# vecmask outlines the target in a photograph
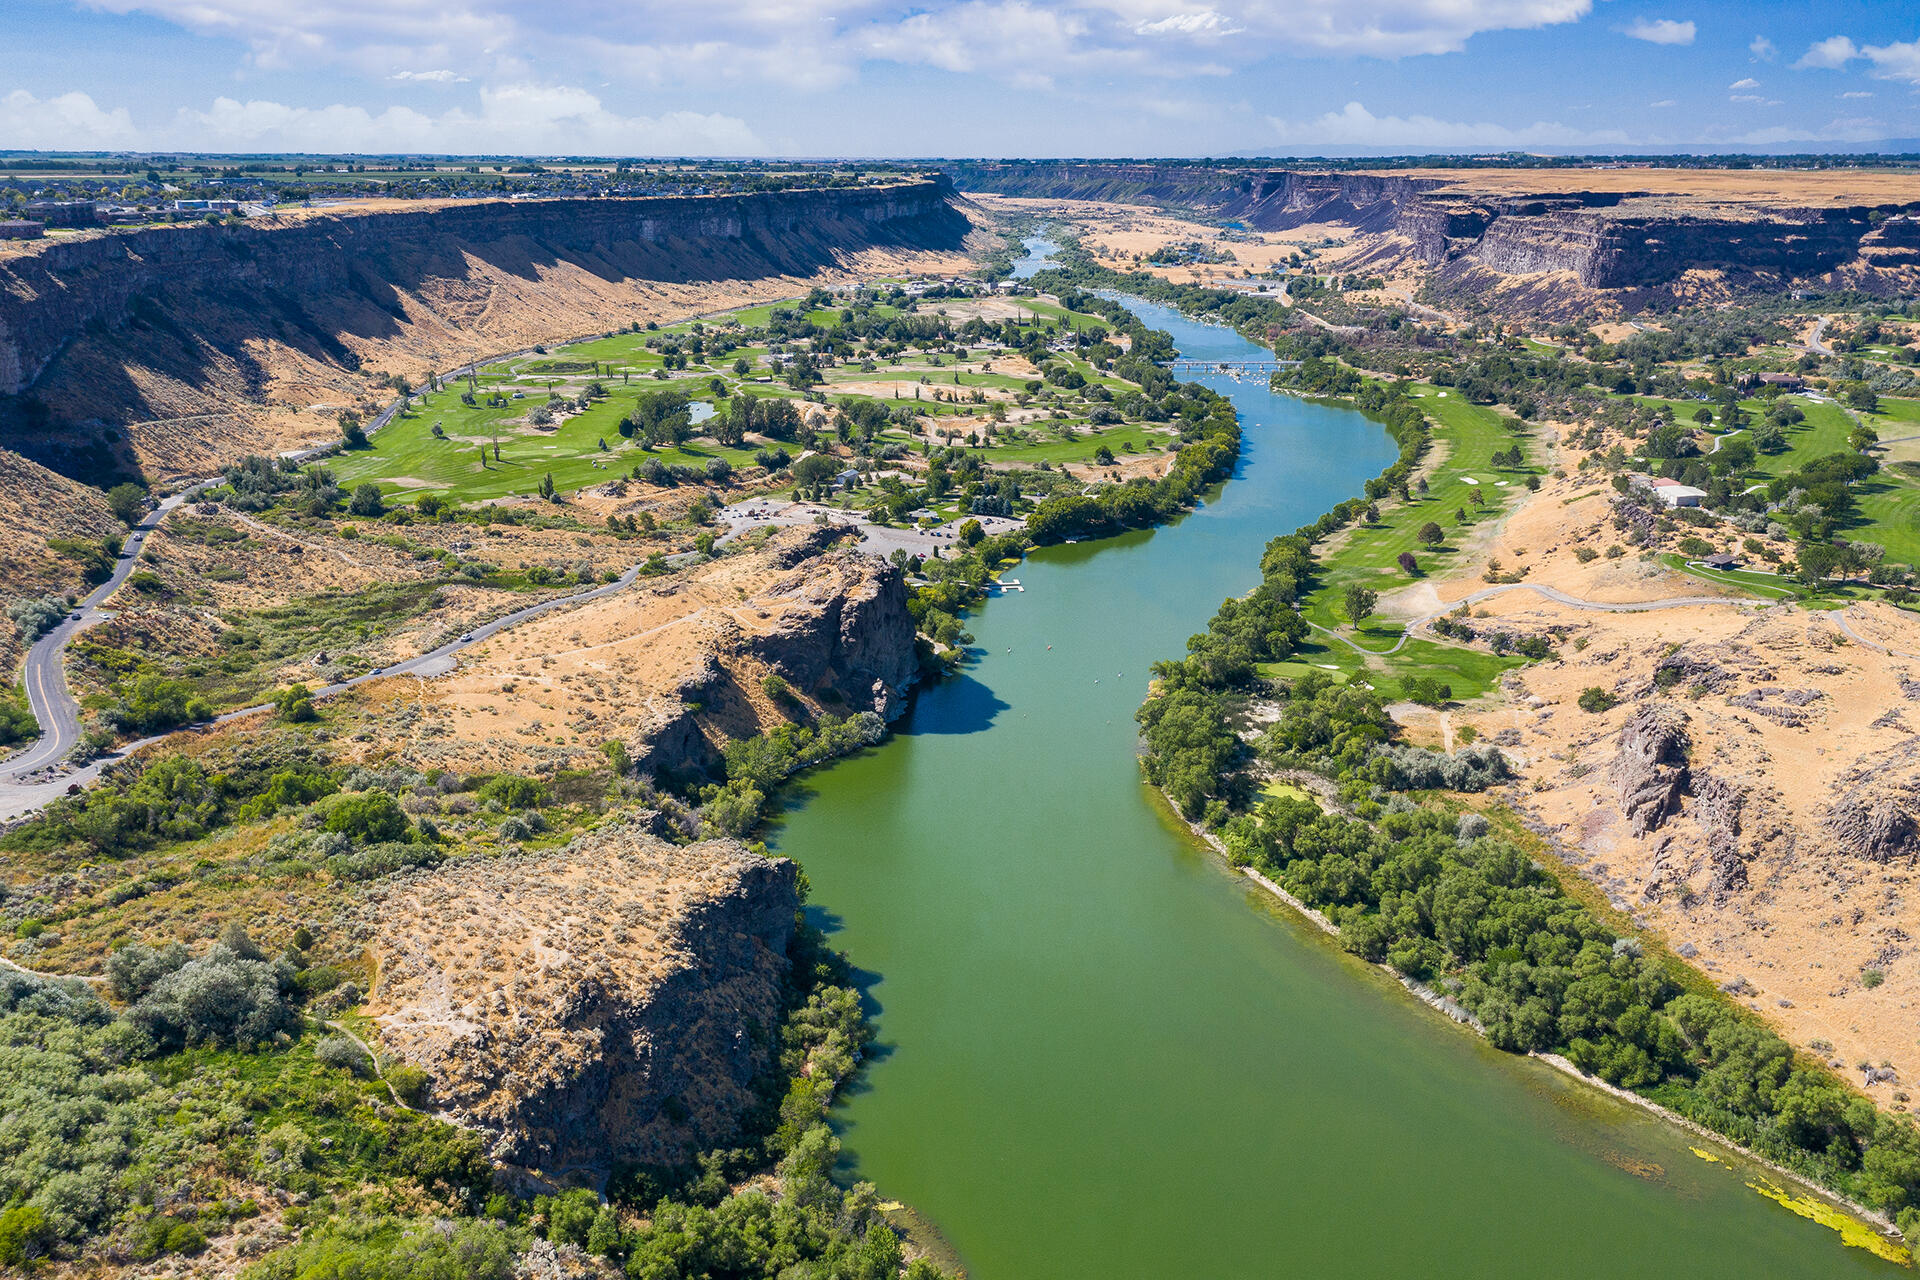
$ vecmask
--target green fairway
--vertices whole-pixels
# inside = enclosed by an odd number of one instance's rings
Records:
[[[1525,663],[1522,658],[1417,637],[1408,640],[1396,653],[1361,654],[1332,637],[1317,633],[1293,661],[1258,664],[1257,671],[1263,678],[1294,680],[1314,671],[1332,675],[1337,684],[1359,681],[1385,693],[1389,698],[1398,697],[1402,680],[1429,677],[1451,686],[1453,701],[1468,701],[1496,690],[1501,674]],[[1392,647],[1401,634],[1397,627],[1384,626],[1352,635],[1359,644],[1383,651]]]
[[[703,470],[716,457],[737,469],[749,467],[765,442],[751,436],[741,448],[727,448],[697,434],[678,446],[647,450],[619,433],[640,397],[671,389],[709,403],[729,395],[799,399],[803,393],[769,379],[768,348],[803,318],[829,335],[804,341],[830,346],[817,393],[833,400],[866,399],[894,408],[908,404],[925,419],[951,418],[985,417],[991,402],[971,400],[973,393],[998,393],[998,404],[1027,400],[1034,376],[982,371],[983,354],[940,349],[945,338],[916,351],[910,342],[862,342],[832,337],[843,325],[843,308],[828,305],[793,316],[793,302],[748,307],[713,320],[684,321],[652,330],[624,332],[498,361],[422,397],[373,437],[369,447],[340,455],[328,464],[343,488],[374,482],[391,501],[427,494],[463,502],[536,494],[549,474],[557,491],[570,491],[625,476],[646,459]],[[1035,397],[1044,417],[1009,427],[1011,437],[982,448],[986,462],[1015,468],[1092,462],[1103,446],[1118,458],[1164,451],[1166,433],[1142,423],[1089,425],[1098,402],[1049,384]],[[1022,297],[1014,302],[1028,316],[1079,330],[1106,323],[1101,318],[1068,311],[1049,300]],[[576,399],[598,382],[606,397],[543,428],[528,422],[531,411],[555,398]],[[1071,367],[1093,387],[1124,393],[1135,388],[1068,351],[1035,357]],[[910,306],[861,302],[850,308],[862,322],[912,319]],[[925,443],[889,427],[880,436],[917,450]],[[942,298],[921,303],[918,316],[943,315]],[[744,357],[752,369],[744,380],[733,368]],[[684,369],[669,370],[669,356],[686,360]],[[788,353],[808,349],[786,339]]]
[[[1517,443],[1528,450],[1527,439],[1508,430],[1513,420],[1440,389],[1422,386],[1415,392],[1433,424],[1435,468],[1427,475],[1428,493],[1415,493],[1410,503],[1389,497],[1380,504],[1381,519],[1373,525],[1355,524],[1322,559],[1321,586],[1305,603],[1304,611],[1311,621],[1330,627],[1346,623],[1341,600],[1348,585],[1361,584],[1382,593],[1408,584],[1410,579],[1397,563],[1400,553],[1412,553],[1425,576],[1443,574],[1456,559],[1459,540],[1469,527],[1456,524],[1456,512],[1465,511],[1469,525],[1498,518],[1525,489],[1526,476],[1539,473],[1539,467],[1496,468],[1490,457]],[[1417,539],[1420,529],[1429,522],[1439,525],[1447,539],[1432,551]],[[1474,494],[1484,495],[1485,506],[1474,506]]]
[[[717,455],[737,467],[753,465],[754,449],[732,449],[691,441],[679,447],[648,452],[620,435],[619,424],[637,397],[614,386],[608,399],[548,430],[505,424],[526,414],[534,397],[499,408],[464,406],[453,389],[428,395],[424,404],[373,436],[369,448],[340,455],[329,463],[342,487],[349,490],[367,480],[378,484],[388,496],[437,495],[461,502],[537,493],[543,477],[551,473],[557,490],[568,491],[618,478],[650,456],[669,464],[703,467]],[[501,458],[494,461],[492,443],[497,424]],[[440,424],[445,438],[432,435],[433,425]]]
[[[1785,430],[1789,448],[1779,453],[1759,455],[1752,474],[1754,480],[1785,474],[1819,458],[1838,452],[1851,452],[1848,437],[1855,423],[1839,404],[1811,402],[1800,397],[1788,397],[1806,415],[1806,420]]]

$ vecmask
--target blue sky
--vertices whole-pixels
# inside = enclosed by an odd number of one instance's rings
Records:
[[[1592,0],[928,0],[910,6],[876,0],[9,0],[0,7],[0,148],[503,153],[936,156],[1115,156],[1674,148],[1856,149],[1920,135],[1920,4],[1826,0],[1818,4]]]

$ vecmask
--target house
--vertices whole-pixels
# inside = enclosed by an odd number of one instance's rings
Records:
[[[1805,386],[1804,379],[1794,373],[1768,372],[1744,373],[1738,378],[1737,385],[1739,390],[1750,393],[1756,390],[1769,388],[1784,391],[1799,391]]]
[[[0,220],[0,240],[12,240],[41,238],[44,234],[45,223],[29,220]]]
[[[1722,552],[1706,557],[1701,562],[1705,567],[1721,570],[1730,570],[1737,569],[1741,562],[1739,557],[1731,553]]]
[[[1648,476],[1636,478],[1635,483],[1650,490],[1669,508],[1700,506],[1707,495],[1705,491],[1669,478]]]

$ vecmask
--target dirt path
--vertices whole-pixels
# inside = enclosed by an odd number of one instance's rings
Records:
[[[329,554],[354,567],[373,572],[372,567],[356,559],[342,549],[323,546],[305,541],[242,512],[228,509],[226,513],[239,523],[263,533],[289,542],[320,554]]]
[[[1645,612],[1670,608],[1715,605],[1764,607],[1772,602],[1717,596],[1694,596],[1635,602],[1603,602],[1584,599],[1545,585],[1529,583],[1514,583],[1489,587],[1469,594],[1440,608],[1417,616],[1406,623],[1399,639],[1388,650],[1372,650],[1333,630],[1309,621],[1310,628],[1335,639],[1358,653],[1369,656],[1390,656],[1398,652],[1418,629],[1435,619],[1455,610],[1510,591],[1531,589],[1553,602],[1577,609],[1618,613]]]

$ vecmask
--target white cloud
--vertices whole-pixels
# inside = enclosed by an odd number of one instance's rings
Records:
[[[1663,99],[1648,103],[1649,109],[1660,109],[1671,108],[1677,105],[1677,101],[1672,99]]]
[[[1670,19],[1639,19],[1626,28],[1623,33],[1632,38],[1657,44],[1685,46],[1693,44],[1697,33],[1694,21],[1678,21]]]
[[[1755,79],[1749,77],[1736,81],[1728,87],[1733,90],[1747,90],[1759,87],[1760,82]]]
[[[1800,68],[1837,69],[1862,55],[1849,37],[1837,35],[1811,45],[1794,66]]]
[[[41,100],[21,89],[0,97],[0,133],[12,146],[34,149],[154,149],[387,153],[391,152],[656,155],[760,155],[769,150],[742,119],[675,110],[651,117],[627,117],[608,111],[596,96],[579,88],[519,83],[481,89],[478,112],[458,107],[432,115],[399,105],[373,111],[359,105],[291,106],[273,101],[218,97],[205,109],[181,107],[169,121],[150,127],[138,126],[125,108],[103,109],[83,92]]]
[[[1171,35],[1204,36],[1237,34],[1244,29],[1234,25],[1233,20],[1211,9],[1196,12],[1176,14],[1153,21],[1143,21],[1135,24],[1132,29],[1135,35]]]
[[[470,77],[460,75],[448,69],[435,69],[437,70],[419,71],[404,70],[391,74],[388,79],[396,81],[406,81],[441,84],[469,82]]]
[[[196,32],[241,43],[256,66],[276,69],[330,64],[386,76],[396,66],[446,69],[479,81],[525,76],[531,67],[583,67],[655,84],[776,83],[818,90],[844,84],[866,60],[901,62],[1028,80],[1083,71],[1169,75],[1217,73],[1223,60],[1242,67],[1275,55],[1332,53],[1395,57],[1458,52],[1479,32],[1532,29],[1576,21],[1590,14],[1595,0],[1123,0],[703,0],[698,4],[588,0],[586,13],[557,14],[552,0],[85,0],[95,8],[154,15]]]
[[[137,137],[132,118],[124,108],[109,110],[99,107],[89,95],[78,91],[42,99],[24,90],[15,90],[0,97],[0,138],[5,138],[9,147],[28,150],[109,149],[131,145]]]
[[[1811,45],[1805,54],[1794,64],[1796,68],[1841,69],[1857,59],[1870,63],[1870,74],[1877,78],[1897,81],[1920,86],[1920,40],[1890,43],[1885,45],[1856,45],[1848,36],[1837,35]]]
[[[1764,101],[1763,96],[1747,93],[1729,95],[1729,101],[1743,103],[1758,103]]]
[[[1873,65],[1873,73],[1876,77],[1920,85],[1920,40],[1879,46],[1865,46],[1860,51]]]
[[[1847,91],[1837,95],[1842,99],[1864,99],[1871,98],[1875,96],[1872,91],[1859,91]]]
[[[1763,35],[1757,35],[1749,45],[1749,51],[1756,60],[1771,62],[1777,57],[1777,48],[1770,39]]]
[[[1499,150],[1544,146],[1565,146],[1627,142],[1626,134],[1616,131],[1586,132],[1555,122],[1538,122],[1517,128],[1494,123],[1451,122],[1425,115],[1377,117],[1355,100],[1337,112],[1329,112],[1309,122],[1297,124],[1271,116],[1268,121],[1283,141],[1298,144],[1379,148]]]

